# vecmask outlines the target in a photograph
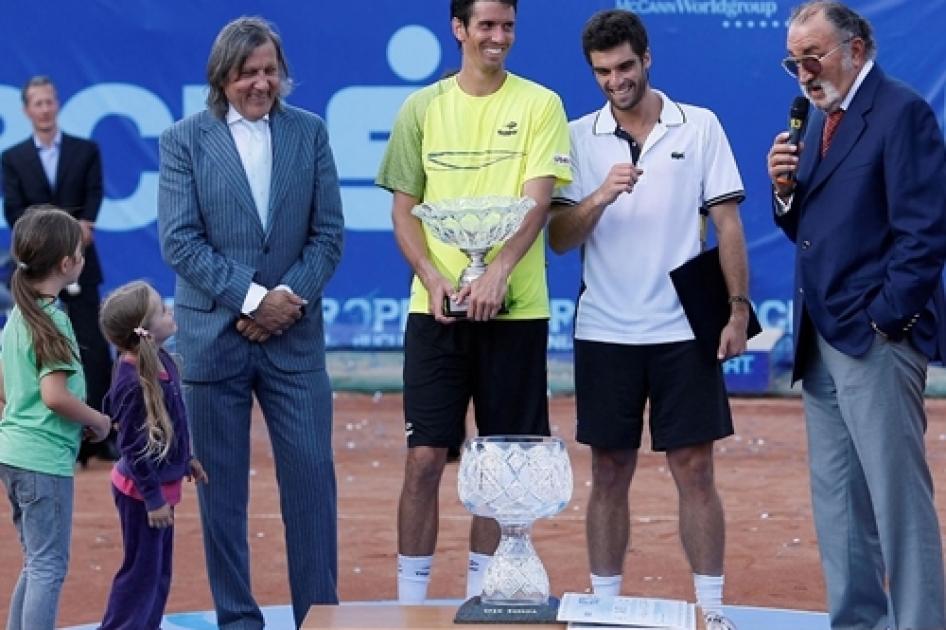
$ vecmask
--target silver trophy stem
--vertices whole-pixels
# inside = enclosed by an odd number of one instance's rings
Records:
[[[481,249],[471,249],[463,250],[465,254],[469,257],[471,262],[463,271],[459,279],[459,287],[462,288],[470,284],[484,274],[487,268],[485,261],[486,256],[491,248],[483,248]]]
[[[487,248],[467,249],[469,248],[461,249],[470,259],[470,263],[462,272],[458,280],[458,288],[461,289],[470,284],[485,273],[487,266],[485,262],[485,258],[491,248]],[[466,317],[468,300],[458,302],[450,298],[445,298],[444,303],[444,312],[447,316],[456,317]]]

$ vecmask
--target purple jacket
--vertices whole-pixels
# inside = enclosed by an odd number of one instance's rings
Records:
[[[162,363],[170,378],[161,382],[165,403],[174,429],[174,443],[165,459],[160,461],[140,456],[147,446],[147,432],[143,430],[146,408],[135,364],[123,359],[118,360],[110,389],[103,402],[103,411],[118,423],[117,443],[122,455],[116,465],[120,474],[131,479],[144,500],[147,510],[151,511],[166,505],[160,485],[180,480],[188,474],[191,460],[190,437],[186,412],[182,395],[179,372],[167,352],[162,349],[159,354]]]

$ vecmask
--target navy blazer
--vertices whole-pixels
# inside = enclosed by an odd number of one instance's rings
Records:
[[[321,297],[341,258],[344,224],[337,173],[324,121],[314,114],[286,105],[270,114],[273,157],[268,225],[262,225],[238,151],[227,122],[207,110],[177,122],[162,133],[160,140],[160,172],[158,198],[158,225],[163,258],[176,271],[175,316],[178,323],[177,350],[183,357],[184,380],[211,382],[238,374],[249,359],[254,342],[246,340],[235,327],[252,281],[270,289],[284,284],[309,302],[304,316],[281,335],[275,335],[260,346],[281,371],[296,372],[325,369],[325,346]]]
[[[776,222],[796,245],[794,309],[795,353],[794,380],[801,378],[809,323],[837,350],[850,356],[860,356],[870,348],[875,334],[871,322],[895,341],[908,339],[932,361],[946,358],[946,313],[942,277],[946,252],[946,150],[942,133],[930,105],[907,84],[886,76],[876,64],[864,79],[842,119],[824,160],[819,156],[825,115],[814,109],[804,139],[791,209],[783,215],[775,214]]]
[[[4,215],[11,228],[30,205],[53,204],[69,212],[78,219],[96,222],[104,195],[103,172],[99,148],[95,142],[63,133],[57,169],[55,190],[51,188],[41,162],[33,137],[6,150],[0,159],[2,164],[4,206]],[[85,266],[79,278],[79,284],[84,288],[98,287],[103,281],[103,274],[94,242],[85,251]]]

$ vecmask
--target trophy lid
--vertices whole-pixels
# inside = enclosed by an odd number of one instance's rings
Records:
[[[422,221],[436,238],[444,243],[464,250],[487,249],[507,240],[518,230],[527,212],[537,204],[531,197],[493,196],[446,199],[434,202],[424,202],[414,207],[411,213]]]

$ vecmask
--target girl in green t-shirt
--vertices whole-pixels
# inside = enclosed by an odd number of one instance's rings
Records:
[[[16,265],[10,282],[15,306],[2,333],[0,364],[3,379],[0,394],[4,407],[0,430],[0,478],[6,487],[25,560],[11,599],[8,626],[36,630],[54,630],[61,589],[68,569],[73,505],[73,468],[83,429],[93,441],[101,441],[109,434],[110,418],[85,404],[85,384],[77,344],[68,316],[56,307],[57,294],[77,279],[84,265],[82,234],[79,222],[64,211],[50,207],[31,207],[13,228],[12,253]]]

